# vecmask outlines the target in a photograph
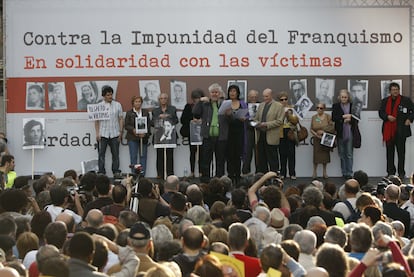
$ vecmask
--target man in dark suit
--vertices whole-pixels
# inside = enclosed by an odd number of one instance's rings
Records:
[[[405,148],[406,138],[411,136],[410,124],[414,121],[414,105],[410,98],[400,95],[400,85],[394,82],[389,85],[389,91],[390,95],[382,100],[379,115],[383,122],[382,128],[383,140],[386,144],[387,171],[388,175],[395,175],[396,169],[394,162],[395,148],[396,148],[398,156],[398,173],[401,178],[405,178]]]
[[[388,185],[385,191],[385,198],[386,202],[383,205],[383,213],[389,218],[395,220],[399,220],[403,223],[405,227],[405,231],[404,236],[407,237],[410,233],[410,215],[408,211],[402,209],[398,206],[398,202],[400,195],[400,189],[396,184]]]

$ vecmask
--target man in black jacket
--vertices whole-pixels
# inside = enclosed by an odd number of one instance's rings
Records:
[[[379,115],[383,122],[382,128],[383,140],[386,144],[387,171],[388,175],[396,175],[396,170],[394,162],[395,148],[396,148],[398,156],[398,174],[401,178],[405,178],[405,146],[406,138],[411,136],[410,124],[414,121],[414,105],[410,98],[400,95],[400,85],[394,82],[389,84],[389,91],[390,95],[382,100]]]

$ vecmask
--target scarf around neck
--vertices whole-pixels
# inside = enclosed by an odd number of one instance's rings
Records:
[[[397,121],[392,122],[388,120],[384,122],[383,141],[385,141],[385,143],[389,143],[391,140],[395,138],[397,129]],[[401,101],[401,97],[399,94],[395,100],[394,106],[392,108],[392,97],[389,97],[387,101],[385,111],[387,115],[391,115],[396,118],[397,117],[398,109],[399,106]]]

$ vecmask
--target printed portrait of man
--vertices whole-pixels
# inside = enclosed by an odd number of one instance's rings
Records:
[[[157,80],[140,80],[139,82],[140,94],[142,96],[143,100],[142,107],[143,109],[154,108],[159,106],[158,98],[160,94],[160,88],[159,81]]]
[[[43,118],[36,118],[32,119],[23,119],[23,148],[44,148],[45,140],[45,127],[44,129],[45,123],[45,119]]]
[[[184,109],[185,105],[187,101],[187,97],[186,90],[187,90],[185,82],[177,81],[172,81],[170,84],[171,90],[171,95],[170,97],[171,101],[171,105],[175,106],[176,108],[181,110]]]
[[[290,92],[289,103],[291,105],[296,105],[301,97],[304,95],[307,95],[307,81],[306,79],[303,79],[299,80],[290,80],[289,83]]]
[[[350,92],[353,104],[354,103],[361,102],[362,106],[365,110],[368,106],[368,80],[348,80],[348,89]]]
[[[67,109],[66,92],[65,87],[65,83],[63,82],[56,82],[54,83],[48,83],[48,91],[49,109],[52,110],[63,110]]]

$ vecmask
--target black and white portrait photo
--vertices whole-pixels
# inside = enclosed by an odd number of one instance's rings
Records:
[[[336,135],[328,133],[324,132],[326,133],[323,133],[320,144],[329,147],[333,147],[335,141]]]
[[[148,117],[136,117],[135,120],[135,125],[136,123],[135,129],[137,134],[144,134],[148,133],[147,118]]]
[[[160,87],[159,80],[140,80],[139,83],[139,87],[140,95],[143,99],[142,107],[143,109],[154,108],[159,106],[159,102],[158,99],[160,95]]]
[[[157,122],[156,126],[155,124],[154,143],[154,148],[176,148],[177,146],[177,137],[175,129],[175,125],[173,125],[171,121],[167,119],[160,119]]]
[[[49,110],[66,110],[67,108],[67,103],[66,94],[65,83],[63,82],[55,82],[51,83],[48,83],[48,92]]]
[[[26,85],[26,110],[44,110],[45,108],[45,83],[35,82],[27,82]]]
[[[187,86],[185,82],[177,81],[171,81],[170,83],[170,87],[171,95],[170,93],[171,105],[174,106],[179,110],[183,110],[185,105],[187,101]]]
[[[201,121],[190,121],[190,144],[193,145],[202,145],[203,140],[201,134],[201,125],[202,125]]]
[[[97,103],[97,101],[99,93],[98,88],[96,82],[92,81],[84,81],[80,82],[74,82],[77,95],[77,109],[80,111],[84,111],[87,109],[87,105],[89,104],[93,104]]]
[[[291,105],[296,105],[301,97],[305,95],[307,95],[307,81],[306,79],[303,79],[299,80],[290,80],[289,83],[290,92],[289,103]]]
[[[361,101],[362,105],[362,106],[365,110],[368,106],[368,80],[348,80],[348,91],[350,91],[351,96],[353,105],[354,104]]]
[[[315,81],[315,91],[317,103],[315,104],[324,103],[326,107],[327,108],[332,108],[334,94],[335,88],[335,80],[333,79],[326,79],[316,78]]]
[[[237,85],[239,87],[240,93],[240,100],[245,100],[247,96],[246,97],[247,85],[247,80],[228,80],[227,88],[228,87],[232,85]]]
[[[397,79],[399,80],[381,80],[381,99],[383,99],[389,96],[389,84],[393,82],[399,84],[400,88],[400,94],[401,94],[403,90],[402,89],[402,79]]]
[[[301,119],[303,119],[311,108],[312,108],[313,104],[311,100],[305,95],[303,95],[297,102],[294,106],[294,110],[297,115]]]
[[[43,149],[45,146],[45,118],[29,118],[27,119],[23,119],[23,149],[30,149],[34,148],[39,149]]]
[[[257,112],[258,106],[261,104],[259,103],[248,103],[249,118],[250,120],[254,119],[255,116]]]
[[[359,121],[360,119],[361,121],[361,113],[363,108],[362,103],[363,102],[358,101],[356,103],[355,101],[352,105],[351,113],[354,118]]]

